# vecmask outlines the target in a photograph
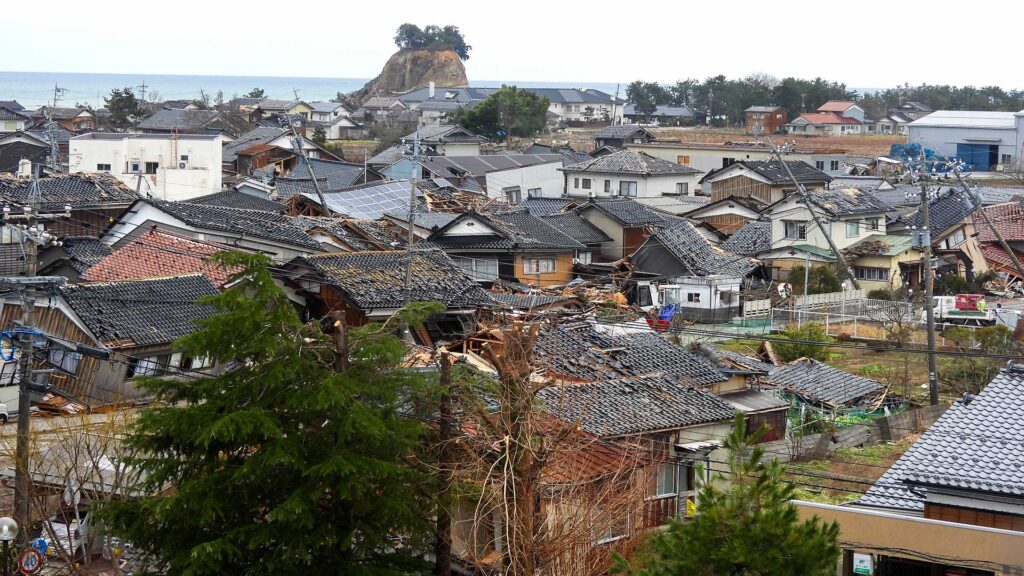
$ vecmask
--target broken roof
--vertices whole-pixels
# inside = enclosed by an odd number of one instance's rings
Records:
[[[80,274],[86,271],[111,253],[111,248],[96,237],[90,236],[66,236],[61,238],[62,248],[69,256],[67,263]]]
[[[523,211],[486,216],[473,212],[463,213],[444,226],[434,231],[422,245],[446,250],[467,249],[498,250],[518,251],[523,250],[572,250],[585,248],[585,246],[542,219]],[[479,222],[487,229],[481,228],[479,234],[446,235],[447,230],[466,220],[474,220]]]
[[[873,400],[884,391],[885,387],[875,381],[843,371],[813,359],[800,358],[786,365],[772,369],[768,379],[769,384],[786,390],[803,398],[809,402],[821,404],[832,407],[862,405]]]
[[[671,175],[696,175],[701,173],[699,170],[652,156],[643,152],[638,152],[631,150],[621,150],[616,152],[567,166],[561,168],[564,172],[573,173],[626,174],[644,176]]]
[[[293,269],[307,267],[330,285],[341,291],[348,300],[365,312],[381,309],[399,309],[408,301],[437,301],[452,309],[476,308],[494,304],[489,295],[443,252],[430,250],[411,251],[412,265],[411,283],[407,294],[406,285],[406,263],[411,254],[404,251],[378,251],[322,254],[296,258],[287,265]]]
[[[663,274],[663,270],[655,270],[656,262],[648,263],[647,258],[651,246],[660,245],[674,258],[679,262],[689,275],[701,277],[705,276],[718,275],[729,277],[742,278],[761,265],[755,258],[734,254],[711,244],[704,235],[697,231],[691,223],[685,220],[676,220],[652,234],[632,257],[637,268],[647,272]]]
[[[82,276],[82,280],[92,282],[104,282],[147,279],[201,274],[218,288],[225,285],[234,271],[223,268],[211,261],[211,255],[233,248],[189,239],[155,230],[151,230],[97,262]]]
[[[361,184],[364,174],[364,168],[362,164],[309,158],[308,162],[312,167],[317,180],[321,182],[321,186],[324,191],[342,189]],[[309,170],[305,162],[299,162],[287,177],[296,180],[308,179],[312,187],[312,182]],[[377,180],[377,176],[370,176],[369,181]]]
[[[835,217],[850,216],[864,214],[885,214],[894,208],[881,200],[872,193],[855,188],[848,188],[840,190],[807,190],[807,197],[809,201],[829,215]],[[796,196],[792,196],[796,200],[800,199]]]
[[[702,183],[728,171],[732,171],[741,166],[746,168],[766,179],[772,184],[781,185],[792,184],[792,180],[782,164],[776,159],[753,161],[739,161],[717,170],[708,173],[699,181]],[[805,184],[812,183],[826,183],[831,181],[831,177],[802,160],[787,160],[786,163],[797,182]]]
[[[638,132],[643,134],[646,139],[653,140],[657,139],[650,131],[643,127],[635,125],[624,124],[622,125],[614,125],[603,128],[594,134],[593,139],[628,139]]]
[[[191,203],[213,206],[219,206],[280,213],[284,211],[286,207],[285,205],[265,198],[232,190],[226,190],[194,198],[187,200]]]
[[[113,205],[126,206],[138,198],[135,191],[110,174],[102,173],[91,174],[78,173],[45,177],[38,179],[38,187],[41,197],[41,209],[54,211],[63,210],[64,206],[94,208]],[[28,204],[32,186],[32,179],[14,177],[13,175],[0,175],[0,201],[19,205]]]
[[[189,225],[198,228],[247,235],[266,240],[275,241],[317,251],[322,249],[321,245],[308,235],[301,220],[281,214],[257,210],[251,210],[182,202],[172,202],[148,199],[139,202],[146,202]]]
[[[543,403],[543,409],[568,422],[578,422],[585,431],[601,436],[617,436],[664,430],[670,430],[712,422],[724,421],[732,418],[735,411],[730,404],[711,394],[685,385],[674,379],[656,376],[646,376],[590,383],[560,385],[546,388],[539,392],[538,397]]]
[[[659,225],[665,223],[666,219],[631,198],[590,198],[586,203],[579,206],[576,210],[582,213],[589,209],[597,209],[618,222],[625,227],[641,227],[651,225]]]
[[[933,242],[937,242],[945,233],[963,223],[976,210],[972,199],[957,189],[951,189],[948,191],[940,194],[929,202],[930,229]],[[908,228],[923,226],[923,216],[919,209],[902,215],[901,220]],[[981,228],[987,229],[987,225]]]
[[[1021,448],[1024,438],[1020,423],[1024,417],[1024,369],[1015,365],[1010,369],[1004,369],[970,402],[959,401],[953,404],[883,475],[856,504],[860,505],[920,512],[924,507],[924,497],[930,490],[965,491],[975,494],[979,500],[997,497],[1011,497],[1018,500],[1024,495],[1024,467],[1021,460]]]
[[[771,221],[752,220],[734,232],[728,239],[721,243],[720,248],[739,255],[752,256],[771,249]]]
[[[469,175],[474,176],[483,176],[492,172],[538,165],[555,163],[564,164],[565,158],[562,154],[491,154],[487,155],[459,156],[427,156],[418,163],[437,176],[444,177]]]
[[[986,214],[1006,241],[1019,242],[1024,240],[1024,209],[1018,201],[990,206],[984,208]],[[975,227],[979,234],[978,240],[982,242],[996,242],[997,238],[980,214],[974,214]]]
[[[585,219],[576,212],[568,212],[566,213],[558,213],[540,217],[541,218],[571,238],[585,245],[594,244],[613,241],[609,236]]]
[[[198,275],[131,281],[70,285],[59,288],[61,296],[102,345],[112,348],[120,348],[168,344],[199,329],[196,321],[213,315],[215,311],[212,305],[198,303],[199,298],[216,295],[217,291],[207,278]]]

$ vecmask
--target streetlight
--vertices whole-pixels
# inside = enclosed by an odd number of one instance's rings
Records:
[[[10,543],[15,540],[18,534],[18,524],[13,518],[7,517],[0,517],[0,540],[3,544],[3,576],[10,576]]]

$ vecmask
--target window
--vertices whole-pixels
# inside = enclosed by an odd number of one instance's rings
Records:
[[[681,165],[688,166],[689,166],[690,162],[690,156],[686,155],[678,155],[677,158],[677,163]]]
[[[582,181],[582,188],[587,190],[591,189],[592,181],[590,178],[583,178]]]
[[[145,162],[145,174],[156,174],[159,166],[159,162]]]
[[[20,241],[20,237],[14,230],[13,226],[4,226],[0,231],[0,235],[2,235],[2,244],[14,244]]]
[[[180,161],[183,162],[188,162],[189,158],[189,156],[187,155],[180,155]]]
[[[800,221],[784,221],[785,231],[785,238],[789,240],[806,240],[806,222]]]
[[[619,196],[630,197],[637,197],[637,181],[619,181]]]
[[[694,303],[701,303],[701,293],[687,293],[687,302]]]
[[[513,187],[508,187],[502,189],[508,203],[512,205],[515,205],[520,203],[522,199],[521,190],[517,185]]]
[[[48,349],[48,363],[74,376],[77,372],[79,362],[82,357],[80,353],[58,347]]]
[[[461,257],[452,257],[454,262],[473,279],[479,282],[487,282],[496,280],[498,277],[498,261],[495,259],[481,259]]]
[[[819,170],[824,170],[825,165],[824,161],[820,160],[816,160],[818,161],[815,161],[815,168]]]
[[[649,497],[654,498],[672,496],[676,495],[676,465],[673,463],[660,463],[655,470],[655,477],[648,492]]]
[[[840,161],[836,160],[831,160],[830,163],[830,171],[838,171],[840,168]]]
[[[884,268],[860,267],[854,267],[854,272],[855,276],[858,280],[875,281],[889,281],[889,270]]]
[[[213,363],[211,358],[207,356],[195,358],[184,356],[184,357],[179,353],[171,356],[170,366],[178,366],[184,370],[196,370],[210,367]],[[175,362],[175,357],[181,358],[179,362]]]
[[[160,361],[158,357],[150,357],[148,358],[140,358],[136,359],[128,366],[125,377],[130,378],[142,376],[151,376],[156,375],[159,371],[160,365]]]
[[[136,173],[140,172],[140,166],[141,166],[139,162],[131,162],[130,164],[130,168],[129,172],[132,173]]]
[[[867,226],[869,230],[874,231],[879,231],[879,218],[871,218],[867,220]]]
[[[736,158],[724,157],[722,159],[722,167],[724,168],[736,162]]]
[[[575,189],[579,189],[580,185],[580,179],[577,177],[578,178],[574,178],[574,187]]]
[[[577,256],[577,259],[579,263],[584,265],[588,265],[592,263],[592,252],[586,251],[580,251]]]
[[[965,231],[961,228],[943,240],[942,245],[944,249],[951,249],[956,247],[963,243],[966,239]]]
[[[859,236],[860,221],[846,221],[846,236],[849,238]]]
[[[682,182],[680,183],[676,183],[676,193],[680,195],[688,195],[688,183]]]
[[[542,188],[531,188],[526,191],[529,198],[535,198],[542,197]]]
[[[610,195],[612,192],[612,184],[611,180],[604,180],[604,191],[605,193]]]
[[[551,273],[555,272],[555,258],[527,258],[523,260],[523,270],[524,274],[538,274]]]
[[[591,513],[591,531],[592,537],[597,545],[607,544],[619,540],[628,536],[630,527],[630,520],[628,512],[616,510],[610,512],[599,506],[595,506]]]
[[[98,163],[96,167],[97,171],[103,171],[107,172],[111,171],[111,164]]]

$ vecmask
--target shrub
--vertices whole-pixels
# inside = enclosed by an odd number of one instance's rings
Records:
[[[799,327],[790,327],[781,334],[779,339],[774,344],[775,350],[782,361],[787,362],[804,357],[810,358],[821,361],[827,360],[829,356],[829,348],[827,344],[835,341],[826,333],[822,323],[807,323]]]

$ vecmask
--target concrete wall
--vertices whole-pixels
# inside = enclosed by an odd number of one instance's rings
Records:
[[[548,163],[486,173],[486,189],[488,197],[495,198],[504,198],[503,188],[519,187],[522,199],[527,199],[529,189],[540,189],[542,197],[562,197],[564,183],[563,176],[560,170],[561,162]]]
[[[176,145],[170,136],[155,134],[137,135],[133,134],[124,138],[94,138],[89,135],[73,138],[69,142],[69,173],[100,172],[98,165],[110,165],[110,170],[104,170],[130,186],[139,188],[141,194],[165,200],[184,200],[221,191],[222,184],[222,137],[206,138],[191,138],[187,136],[178,136]],[[155,162],[159,164],[155,174],[143,174],[141,184],[132,169],[132,164],[137,163],[140,171],[144,171],[147,162]],[[182,160],[182,156],[188,156],[187,162]]]
[[[442,145],[442,155],[455,157],[460,156],[477,156],[481,154],[479,143],[463,143],[449,142]]]

